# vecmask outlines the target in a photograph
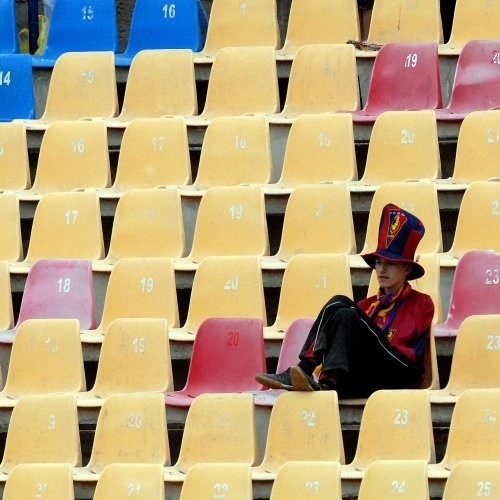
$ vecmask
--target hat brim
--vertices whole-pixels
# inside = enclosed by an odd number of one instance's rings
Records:
[[[391,252],[382,250],[366,254],[362,254],[361,256],[370,268],[375,269],[375,262],[377,258],[381,258],[393,262],[409,263],[412,264],[412,270],[406,279],[411,280],[417,279],[423,276],[425,272],[424,268],[419,264],[413,260],[403,258],[399,255],[394,254]]]

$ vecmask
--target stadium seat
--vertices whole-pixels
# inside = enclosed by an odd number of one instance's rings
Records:
[[[364,173],[359,182],[351,182],[352,189],[374,191],[376,186],[390,181],[425,180],[441,178],[441,164],[437,128],[435,116],[433,110],[422,110],[418,111],[386,111],[379,115],[374,124],[370,139]],[[401,162],[401,157],[405,159],[404,163]]]
[[[290,128],[285,150],[280,178],[276,183],[264,187],[264,193],[269,194],[279,194],[292,191],[296,187],[302,184],[316,184],[324,182],[345,182],[357,179],[357,170],[352,119],[348,114],[302,114],[295,119]]]
[[[14,119],[35,119],[35,95],[32,73],[31,57],[27,54],[0,54],[0,122],[8,122]],[[2,7],[10,1],[2,2]]]
[[[29,319],[19,325],[13,342],[5,385],[0,394],[0,407],[12,409],[21,397],[28,395],[79,392],[86,390],[86,386],[83,357],[80,336],[79,322],[75,319]]]
[[[500,311],[499,314],[481,315],[475,315],[465,318],[460,325],[456,337],[448,383],[442,390],[431,392],[431,403],[455,403],[458,396],[465,390],[473,388],[494,388],[500,386],[500,366],[499,362],[500,342]]]
[[[468,43],[463,47],[459,56],[449,102],[445,108],[436,110],[437,121],[462,121],[466,115],[472,111],[493,109],[500,107],[500,40],[475,40]],[[500,14],[500,1],[497,8]]]
[[[210,256],[230,256],[245,255],[260,256],[269,254],[269,238],[267,228],[266,211],[264,194],[261,188],[257,186],[220,186],[210,188],[203,194],[198,209],[190,253],[187,257],[175,259],[175,270],[195,270],[203,258]]]
[[[189,470],[183,483],[180,500],[188,500],[196,498],[205,498],[212,495],[216,498],[220,497],[233,498],[241,500],[253,500],[251,474],[250,465],[242,463],[199,463],[193,465]]]
[[[109,187],[111,183],[111,175],[106,127],[102,121],[60,121],[49,124],[43,136],[40,147],[35,176],[32,188],[28,191],[20,193],[20,199],[30,199],[37,198],[46,193],[52,192],[82,190],[86,188],[98,189]]]
[[[192,186],[187,186],[182,194],[186,195],[201,194],[202,190],[217,186],[231,186],[243,184],[265,184],[270,181],[273,169],[268,119],[261,115],[253,116],[238,116],[218,117],[211,121],[206,130],[202,145],[197,174]]]
[[[117,66],[130,66],[134,58],[143,49],[187,49],[194,52],[199,51],[203,45],[204,39],[201,30],[198,12],[197,0],[185,0],[181,3],[169,3],[163,4],[153,0],[137,0],[134,5],[128,38],[127,46],[123,54],[117,54],[116,59]]]
[[[265,46],[269,46],[276,50],[280,42],[276,0],[262,0],[252,3],[238,3],[231,0],[213,0],[210,12],[206,40],[201,53],[197,55],[201,63],[205,58],[210,59],[214,58],[220,50],[230,47]]]
[[[8,330],[12,328],[14,323],[13,304],[12,300],[10,276],[8,263],[5,261],[0,261],[0,331]]]
[[[176,328],[173,324],[169,331],[170,340],[193,341],[203,321],[209,318],[255,318],[261,320],[263,325],[267,325],[266,308],[261,268],[257,257],[251,256],[210,256],[202,260],[194,275],[186,320],[181,328]]]
[[[118,201],[113,221],[108,253],[103,261],[93,263],[94,270],[110,270],[122,257],[129,257],[143,258],[150,257],[183,257],[185,245],[184,229],[180,193],[175,189],[138,189],[125,192]]]
[[[32,63],[34,67],[52,67],[60,56],[67,52],[109,51],[116,52],[119,46],[118,33],[117,12],[115,0],[107,0],[91,6],[86,0],[58,0],[54,4],[48,30],[46,49],[41,54],[33,56]]]
[[[378,460],[370,464],[367,468],[361,481],[358,500],[378,500],[382,498],[387,499],[393,498],[415,500],[420,499],[424,500],[430,498],[427,474],[427,462],[424,460]]]
[[[81,463],[81,452],[76,401],[76,396],[72,394],[56,394],[52,395],[30,395],[22,397],[13,408],[9,423],[3,456],[0,466],[4,480],[16,465],[21,464],[48,463],[63,463],[78,467]]]
[[[93,500],[108,500],[111,498],[126,498],[131,497],[138,500],[165,500],[165,490],[163,476],[163,468],[161,464],[123,463],[113,463],[106,466],[102,471],[96,485]]]
[[[44,495],[47,500],[74,500],[74,492],[72,476],[72,464],[62,463],[53,464],[49,463],[31,463],[29,464],[18,464],[11,471],[5,484],[3,495],[3,500],[18,500],[21,498],[37,498],[32,495]]]
[[[334,295],[340,294],[353,298],[353,292],[348,258],[345,254],[330,253],[326,254],[296,254],[288,262],[283,274],[278,305],[274,324],[264,329],[264,338],[269,339],[283,339],[286,331],[293,321],[298,318],[315,318],[325,303]]]
[[[455,337],[463,321],[469,316],[489,314],[500,314],[500,295],[497,290],[500,280],[500,254],[489,251],[468,251],[459,259],[455,269],[451,291],[449,311],[444,323],[435,324],[434,329],[435,337]]]
[[[311,0],[306,3],[300,0],[292,0],[290,7],[285,40],[283,48],[277,51],[277,59],[293,58],[301,47],[305,45],[322,44],[343,44],[349,40],[360,40],[357,4],[355,0]]]
[[[31,187],[30,169],[29,162],[26,132],[25,127],[22,123],[16,122],[11,122],[7,123],[0,123],[0,191],[18,191],[27,189]]]
[[[255,374],[265,370],[266,363],[262,330],[262,320],[249,318],[219,318],[213,317],[205,320],[200,326],[194,341],[192,354],[186,384],[182,390],[166,392],[165,399],[167,406],[189,407],[196,396],[206,393],[216,393],[239,392],[257,390],[261,387],[254,379]]]
[[[173,380],[172,367],[168,337],[168,325],[166,320],[157,318],[120,318],[111,322],[104,335],[100,352],[95,382],[91,390],[86,393],[78,394],[77,403],[79,407],[99,407],[109,395],[120,393],[147,392],[162,392],[173,389]]]
[[[8,0],[1,3],[0,8],[0,54],[19,53],[19,44],[17,24],[16,5],[15,0]]]
[[[318,114],[343,110],[360,110],[360,97],[355,52],[353,45],[349,44],[324,45],[307,45],[300,48],[295,56],[291,66],[287,89],[286,98],[282,112],[270,118],[271,123],[288,123],[301,114],[308,113]]]
[[[362,110],[352,112],[354,122],[374,123],[379,114],[385,111],[429,109],[442,108],[442,100],[438,50],[437,43],[387,43],[377,52],[368,89],[366,102]]]
[[[121,258],[113,267],[109,276],[100,324],[95,330],[82,331],[82,341],[90,343],[95,342],[100,343],[113,320],[120,318],[159,318],[166,319],[169,326],[178,326],[179,321],[175,277],[171,259],[165,258]]]
[[[194,115],[198,114],[197,92],[195,78],[193,55],[190,50],[141,50],[133,59],[128,73],[122,105],[120,113],[116,118],[106,119],[107,126],[117,128],[126,127],[134,118],[157,118],[167,115]]]
[[[178,459],[175,465],[165,470],[165,478],[167,482],[183,481],[193,466],[202,463],[235,463],[252,465],[256,459],[257,446],[256,439],[255,418],[253,406],[253,399],[251,394],[203,394],[196,397],[188,410]]]
[[[455,500],[461,496],[465,498],[472,498],[480,496],[490,496],[493,498],[499,495],[500,491],[500,461],[478,460],[465,460],[456,464],[456,465],[450,473],[445,485],[442,498],[444,500]]]
[[[20,206],[18,197],[13,193],[0,193],[0,260],[11,262],[15,262],[21,260],[23,256],[23,245],[21,231]]]
[[[290,195],[286,206],[279,249],[275,255],[261,258],[262,269],[284,269],[289,261],[294,255],[302,253],[334,253],[353,254],[356,250],[356,246],[349,188],[346,183],[304,185],[296,187]]]

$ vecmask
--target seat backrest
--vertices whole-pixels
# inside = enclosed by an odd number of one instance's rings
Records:
[[[187,472],[197,463],[245,463],[253,466],[256,456],[257,449],[253,395],[249,393],[242,394],[203,394],[196,397],[190,407],[186,419],[179,457],[175,467],[182,472]]]
[[[19,52],[19,42],[17,30],[16,2],[12,0],[13,1],[6,1],[1,3],[0,8],[0,54],[14,53]]]
[[[93,500],[107,500],[111,498],[126,498],[131,497],[138,500],[165,500],[165,486],[163,476],[163,466],[159,464],[125,463],[114,463],[106,466],[102,471],[96,485]]]
[[[125,192],[118,201],[114,218],[107,260],[115,264],[122,257],[182,257],[185,249],[184,227],[182,215],[181,199],[178,190],[174,189],[138,189]]]
[[[268,472],[277,472],[285,462],[299,460],[344,462],[344,453],[340,422],[337,393],[333,391],[313,392],[292,392],[281,393],[276,400],[272,409],[270,418],[264,458],[259,468]]]
[[[499,229],[500,213],[500,181],[476,181],[469,184],[465,192],[459,209],[457,222],[453,241],[450,252],[454,257],[459,258],[469,251],[474,250],[493,250],[500,253],[500,233]]]
[[[237,498],[243,500],[253,500],[251,470],[250,465],[242,463],[199,463],[193,465],[189,470],[184,480],[181,491],[180,500],[187,500],[195,498],[202,498],[207,497],[211,498],[226,497]]]
[[[98,417],[90,460],[86,467],[87,471],[97,473],[102,471],[104,467],[112,463],[135,463],[165,465],[169,465],[170,461],[169,441],[168,439],[164,398],[161,393],[116,394],[108,396],[104,401]]]
[[[336,184],[304,185],[296,187],[290,195],[286,206],[280,245],[277,254],[280,260],[288,261],[293,255],[304,253],[338,253],[351,254],[356,252],[356,246],[349,188],[345,182]]]
[[[321,44],[342,44],[349,40],[360,40],[357,4],[355,0],[312,0],[305,2],[298,0],[292,0],[290,8],[285,41],[282,52],[294,55],[302,45]]]
[[[455,183],[469,183],[478,180],[487,180],[500,177],[496,162],[500,154],[500,110],[488,110],[486,111],[473,111],[466,116],[461,124],[457,143],[454,167],[452,178]]]
[[[353,292],[348,257],[343,254],[329,253],[327,254],[295,254],[288,263],[283,275],[278,305],[274,327],[285,332],[294,319],[301,318],[315,318],[323,306],[333,295],[341,294],[353,298]]]
[[[7,123],[0,123],[0,190],[23,190],[28,189],[31,185],[29,160],[25,125],[21,122],[9,122]]]
[[[86,385],[80,334],[79,322],[75,319],[29,319],[19,325],[14,338],[5,386],[2,392],[3,396],[16,399],[26,395],[65,392],[78,392],[86,390]]]
[[[113,320],[120,318],[161,318],[166,319],[170,327],[178,326],[179,318],[174,270],[171,259],[165,258],[122,258],[114,265],[109,278],[99,330],[105,332]]]
[[[374,124],[369,144],[365,169],[361,182],[365,184],[377,185],[391,181],[419,180],[441,178],[441,165],[436,118],[433,110],[422,110],[420,111],[386,111],[379,115]],[[405,158],[405,162],[401,163],[401,158]]]
[[[408,389],[406,390],[380,390],[375,392],[368,398],[363,412],[356,452],[352,465],[356,469],[365,470],[369,464],[377,460],[394,460],[409,459],[424,460],[429,463],[435,460],[434,442],[431,413],[428,390]]]
[[[100,121],[58,121],[50,124],[45,131],[41,142],[35,177],[32,190],[36,194],[59,191],[70,191],[85,188],[102,188],[109,187],[111,183],[111,176],[106,125]]]
[[[456,464],[449,475],[444,488],[442,500],[454,500],[461,497],[466,498],[473,498],[479,496],[490,496],[493,498],[499,494],[500,490],[500,461],[478,460],[465,460]]]
[[[184,390],[194,396],[205,393],[221,393],[257,390],[261,387],[254,379],[254,375],[266,367],[264,348],[262,319],[254,318],[222,318],[212,317],[207,319],[201,324],[195,337],[189,370]]]
[[[228,257],[212,256],[204,259],[199,265],[194,276],[187,317],[183,328],[194,335],[204,320],[215,317],[226,318],[259,318],[265,326],[267,320],[262,273],[258,257],[249,256],[232,256]]]
[[[193,236],[192,246],[189,257],[192,261],[197,262],[208,256],[250,255],[259,256],[269,254],[269,238],[267,228],[266,212],[264,194],[261,188],[256,186],[226,186],[209,188],[202,197],[198,210]]]
[[[14,119],[31,119],[35,117],[35,99],[34,84],[32,74],[31,56],[28,54],[0,54],[0,122],[5,121],[10,121]],[[2,6],[10,2],[2,2]]]
[[[87,117],[108,118],[116,116],[118,109],[118,103],[116,79],[114,60],[114,52],[66,52],[58,57],[53,69],[49,86],[45,108],[42,119],[48,122],[58,120],[74,120]]]
[[[9,265],[7,261],[0,261],[0,330],[7,330],[12,328],[14,320],[13,309],[13,303],[12,298]]]
[[[168,337],[168,323],[165,319],[142,318],[120,318],[111,322],[107,329],[102,343],[94,386],[91,391],[95,396],[103,398],[115,393],[142,392],[162,392],[168,390],[173,390],[173,379],[171,358]]]
[[[205,103],[202,116],[207,119],[212,119],[217,116],[227,116],[262,113],[267,114],[278,112],[280,105],[277,72],[274,48],[269,46],[257,47],[227,47],[220,50],[215,57],[212,67],[208,84]],[[253,8],[259,4],[251,4]]]
[[[387,499],[395,498],[412,500],[429,498],[429,488],[427,474],[427,462],[424,460],[378,460],[370,464],[365,471],[360,486],[358,500],[377,500],[382,498]]]
[[[262,46],[270,46],[276,49],[280,42],[276,0],[261,0],[257,2],[250,2],[238,3],[231,0],[214,0],[211,7],[205,44],[203,50],[204,55],[215,57],[219,50],[229,47]]]
[[[39,201],[35,211],[26,259],[27,262],[32,264],[38,260],[45,258],[56,259],[102,259],[104,255],[103,233],[101,219],[99,198],[96,192],[67,192],[63,193],[47,193]]]
[[[120,120],[129,121],[135,118],[145,118],[160,117],[166,115],[196,115],[198,110],[193,54],[190,50],[166,50],[142,50],[134,56],[128,74],[121,112],[119,116]],[[145,85],[149,91],[144,92]],[[155,40],[155,36],[147,38]]]
[[[314,498],[318,500],[339,500],[342,498],[341,483],[341,467],[339,462],[331,461],[302,461],[298,460],[284,463],[278,470],[271,491],[270,500],[287,500],[291,498]]]
[[[76,400],[76,395],[68,394],[40,395],[30,395],[22,397],[13,408],[9,424],[3,457],[0,469],[5,473],[9,473],[17,464],[40,463],[66,463],[75,466],[81,466],[81,453]]]
[[[307,45],[300,48],[295,56],[291,67],[283,113],[288,117],[295,117],[304,113],[317,113],[334,112],[340,110],[357,110],[360,106],[360,98],[354,45],[350,44],[326,44],[324,45]]]
[[[39,463],[31,464],[18,464],[10,472],[6,482],[3,495],[3,499],[8,500],[16,500],[22,498],[35,498],[34,494],[43,495],[46,500],[74,500],[74,491],[71,464],[63,463],[54,464],[50,463],[43,464]]]
[[[367,113],[375,115],[388,110],[409,110],[442,108],[442,100],[438,50],[437,43],[388,43],[381,48],[376,57],[373,68],[368,90],[367,99],[364,109]]]
[[[431,182],[384,182],[375,191],[370,208],[364,245],[361,253],[374,252],[377,246],[380,215],[384,206],[389,203],[393,203],[417,216],[424,223],[425,233],[417,248],[417,254],[442,252],[442,235],[437,190],[435,184]]]
[[[459,396],[455,404],[451,419],[445,454],[441,463],[446,468],[451,470],[456,465],[463,460],[500,460],[500,443],[498,439],[498,415],[500,411],[500,388],[488,388],[486,389],[468,389]]]
[[[454,113],[468,113],[472,111],[493,109],[500,107],[500,39],[500,29],[496,40],[474,40],[467,43],[462,49],[458,59],[455,75],[448,108]],[[496,1],[496,10],[500,15],[500,1]]]
[[[0,260],[12,262],[21,260],[23,255],[23,245],[21,231],[20,206],[19,201],[16,194],[12,193],[0,193]]]
[[[499,361],[500,345],[500,309],[498,314],[476,315],[466,317],[460,325],[455,342],[449,378],[446,389],[450,394],[457,395],[470,388],[493,388],[500,387],[500,365]]]
[[[304,344],[308,334],[314,322],[314,318],[299,318],[292,321],[286,330],[284,337],[282,341],[276,369],[276,373],[279,373],[285,370],[291,366],[297,365],[299,361],[299,354]]]
[[[152,118],[142,119],[138,118],[131,121],[125,129],[122,139],[115,179],[113,187],[116,191],[123,192],[133,189],[140,189],[153,188],[159,186],[182,185],[191,183],[191,166],[186,122],[180,117],[171,117],[167,118]]]
[[[377,0],[373,7],[368,37],[368,41],[372,43],[385,44],[393,42],[426,42],[443,43],[443,36],[439,0],[414,0],[410,2],[403,0]]]
[[[281,175],[278,184],[285,188],[296,187],[301,184],[316,184],[321,182],[348,181],[357,179],[357,165],[355,151],[352,118],[349,113],[340,113],[336,114],[302,114],[295,119],[290,128],[285,150]]]
[[[28,273],[21,302],[17,324],[29,319],[78,319],[80,329],[95,328],[96,310],[92,266],[90,260],[52,259],[41,259],[34,263]]]
[[[270,181],[273,167],[272,161],[269,126],[267,118],[260,115],[254,116],[241,116],[219,117],[210,122],[204,136],[196,179],[193,184],[198,188],[202,189],[215,186],[229,186],[243,184],[265,184]]]

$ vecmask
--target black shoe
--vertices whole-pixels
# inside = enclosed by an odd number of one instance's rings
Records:
[[[326,390],[326,387],[324,387],[315,381],[312,376],[307,375],[302,368],[298,366],[291,367],[291,379],[294,392],[295,391],[317,391]]]
[[[278,389],[293,390],[291,378],[290,373],[290,368],[281,373],[277,374],[260,373],[255,376],[256,381],[269,388]]]

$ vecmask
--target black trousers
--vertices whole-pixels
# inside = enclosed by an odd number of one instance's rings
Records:
[[[416,382],[422,377],[418,370],[390,345],[385,335],[365,313],[349,297],[338,295],[328,301],[321,310],[311,329],[301,352],[299,364],[308,374],[312,374],[316,367],[322,364],[320,380],[335,374],[337,392],[341,398],[366,397],[378,389],[399,389]]]

